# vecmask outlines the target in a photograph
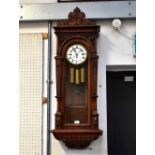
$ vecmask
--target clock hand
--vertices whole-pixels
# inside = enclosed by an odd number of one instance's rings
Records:
[[[74,48],[71,49],[76,53],[76,49]]]
[[[72,57],[75,58],[75,57],[78,58],[78,53],[74,53],[76,54]]]
[[[78,53],[76,53],[76,58],[78,58]]]
[[[79,50],[77,53],[79,54],[80,52],[84,52],[83,51],[80,47]]]
[[[75,54],[74,57],[78,58],[78,53],[80,53],[75,50],[77,49],[72,48],[72,50],[73,50]]]

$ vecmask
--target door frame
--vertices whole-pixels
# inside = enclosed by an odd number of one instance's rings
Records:
[[[106,68],[106,72],[109,71],[136,71],[136,65],[107,65]]]

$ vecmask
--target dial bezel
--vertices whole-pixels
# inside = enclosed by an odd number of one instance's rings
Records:
[[[66,54],[66,58],[69,63],[73,65],[78,65],[82,64],[87,60],[88,56],[88,51],[87,50],[83,45],[79,44],[73,44],[67,48]],[[79,63],[75,63],[69,60],[71,59],[68,59],[68,53],[70,48],[74,46],[81,46],[85,51],[86,55],[85,59],[81,62]]]

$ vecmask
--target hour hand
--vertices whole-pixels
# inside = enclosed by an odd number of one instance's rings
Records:
[[[77,53],[75,48],[72,48],[72,50],[76,53]]]

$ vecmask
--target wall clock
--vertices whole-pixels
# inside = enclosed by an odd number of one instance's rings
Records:
[[[52,132],[55,138],[59,140],[64,142],[68,147],[82,149],[87,147],[92,141],[97,139],[102,133],[102,130],[99,129],[98,121],[97,102],[97,85],[98,63],[98,57],[96,48],[96,44],[100,29],[100,27],[93,21],[86,19],[85,15],[79,8],[75,8],[74,11],[69,13],[68,19],[63,21],[59,21],[56,27],[54,27],[57,38],[57,53],[55,58],[56,60],[56,70],[57,104],[57,111],[55,115],[55,128]]]

